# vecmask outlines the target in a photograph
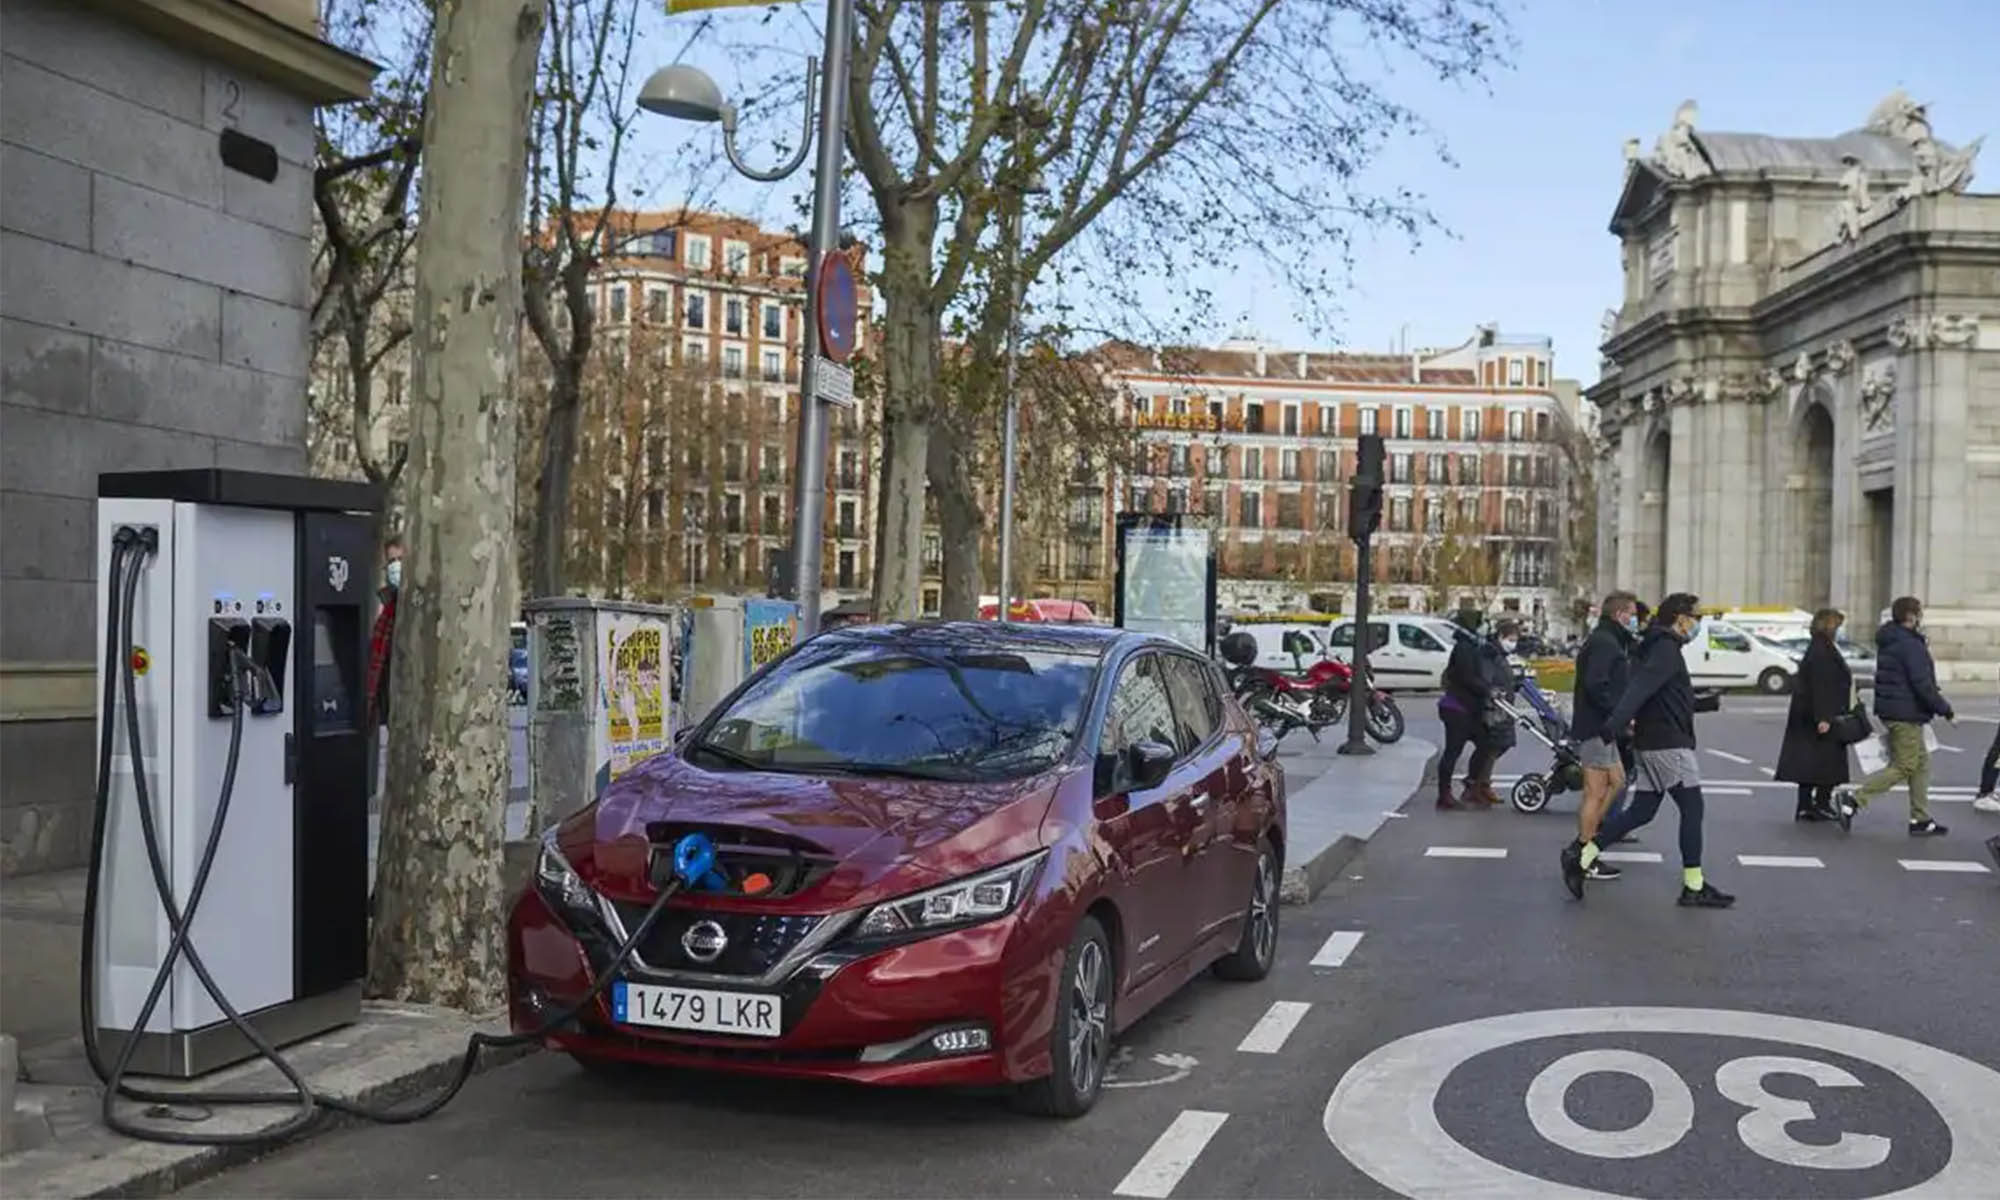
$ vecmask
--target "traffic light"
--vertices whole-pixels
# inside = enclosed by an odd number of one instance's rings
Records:
[[[1384,439],[1378,434],[1364,434],[1359,439],[1357,468],[1350,485],[1349,532],[1352,539],[1359,541],[1371,535],[1380,525],[1383,499]]]

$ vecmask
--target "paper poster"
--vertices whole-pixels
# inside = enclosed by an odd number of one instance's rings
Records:
[[[751,599],[745,601],[745,677],[788,652],[796,642],[798,621],[796,605],[788,601],[763,599]]]
[[[609,780],[617,778],[636,764],[666,748],[667,680],[667,652],[662,621],[607,613],[602,617],[598,669],[599,701],[606,733],[605,758]]]

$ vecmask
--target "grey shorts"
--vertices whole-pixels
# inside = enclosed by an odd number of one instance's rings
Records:
[[[1592,737],[1584,741],[1578,749],[1581,766],[1587,769],[1607,770],[1622,766],[1622,760],[1616,743],[1607,743],[1598,738]]]
[[[1698,756],[1695,749],[1638,750],[1634,785],[1637,790],[1660,793],[1666,793],[1678,786],[1700,787],[1701,781]]]

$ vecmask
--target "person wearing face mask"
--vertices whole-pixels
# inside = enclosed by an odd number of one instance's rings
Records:
[[[1927,808],[1931,758],[1926,739],[1926,728],[1936,716],[1955,722],[1955,712],[1938,688],[1934,663],[1920,628],[1924,605],[1914,596],[1896,598],[1891,607],[1891,620],[1876,632],[1877,666],[1873,695],[1876,713],[1886,725],[1890,764],[1863,781],[1858,789],[1842,787],[1834,795],[1835,814],[1844,831],[1850,829],[1854,815],[1871,799],[1906,781],[1910,792],[1908,834],[1912,837],[1944,836],[1948,829],[1931,818]]]
[[[1578,851],[1596,836],[1611,800],[1624,787],[1625,771],[1620,745],[1603,743],[1597,735],[1624,692],[1630,673],[1629,657],[1638,631],[1637,598],[1631,592],[1615,591],[1605,597],[1600,607],[1600,619],[1576,659],[1571,728],[1583,772],[1583,791],[1578,813],[1578,836],[1573,845]],[[1593,881],[1619,878],[1619,869],[1594,859],[1585,872]]]
[[[403,545],[400,538],[392,537],[384,544],[385,570],[385,585],[379,590],[380,608],[371,633],[371,651],[368,686],[369,717],[371,724],[387,724],[389,707],[389,668],[393,652],[393,642],[402,571]]]
[[[1698,695],[1693,688],[1682,649],[1699,625],[1699,599],[1692,594],[1676,593],[1664,598],[1634,655],[1631,679],[1595,737],[1608,746],[1629,723],[1634,729],[1636,776],[1633,798],[1624,810],[1611,816],[1591,841],[1565,848],[1560,857],[1564,886],[1580,900],[1588,874],[1602,851],[1654,817],[1664,797],[1672,795],[1680,814],[1679,842],[1683,861],[1682,888],[1677,902],[1682,907],[1728,908],[1736,899],[1707,881],[1702,865],[1704,808],[1694,726],[1695,713],[1719,709],[1719,697]]]

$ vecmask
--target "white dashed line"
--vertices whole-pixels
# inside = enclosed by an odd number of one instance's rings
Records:
[[[1984,873],[1989,873],[1990,868],[1976,861],[1962,860],[1909,860],[1899,860],[1900,865],[1906,870],[1922,872]]]
[[[1227,1114],[1197,1110],[1182,1111],[1114,1190],[1114,1195],[1162,1199],[1169,1195],[1227,1119]]]
[[[1750,765],[1754,760],[1730,752],[1714,748],[1709,748],[1708,752],[1716,756],[1741,765]]]
[[[1735,787],[1704,784],[1702,789],[1705,796],[1710,795],[1748,796],[1753,794],[1753,789],[1749,787]]]
[[[1768,767],[1760,767],[1760,769],[1765,776],[1775,777],[1775,769]]]
[[[1616,863],[1647,863],[1656,864],[1664,861],[1661,852],[1647,851],[1622,851],[1612,850],[1601,852],[1598,857],[1601,861]]]
[[[1499,859],[1507,857],[1508,850],[1503,847],[1475,847],[1431,846],[1425,850],[1425,857],[1448,858]]]
[[[1748,867],[1807,868],[1823,868],[1825,864],[1821,859],[1811,856],[1745,855],[1739,853],[1737,860],[1740,865]]]
[[[1963,753],[1963,748],[1955,745],[1940,743],[1937,747],[1938,750],[1951,753]]]
[[[1240,1052],[1266,1054],[1278,1053],[1312,1005],[1304,1002],[1276,1001],[1236,1048]]]
[[[1312,967],[1340,967],[1362,939],[1364,933],[1357,931],[1336,931],[1331,934],[1310,962]]]

